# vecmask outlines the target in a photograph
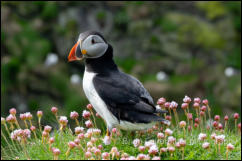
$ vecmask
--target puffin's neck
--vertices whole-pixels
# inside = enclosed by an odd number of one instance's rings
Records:
[[[85,62],[86,71],[91,72],[102,74],[106,74],[112,71],[116,71],[118,70],[117,66],[113,60],[113,50],[112,46],[108,44],[108,48],[104,55],[98,58],[87,58]]]

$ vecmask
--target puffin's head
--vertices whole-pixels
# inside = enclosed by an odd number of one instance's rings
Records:
[[[106,51],[108,47],[108,44],[104,38],[100,33],[93,31],[87,31],[85,32],[80,34],[77,42],[73,47],[70,52],[68,57],[68,61],[82,60],[84,58],[97,58],[103,56]]]

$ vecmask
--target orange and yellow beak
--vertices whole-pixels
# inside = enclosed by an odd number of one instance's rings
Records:
[[[87,53],[87,51],[85,50],[80,50],[82,51],[78,50],[78,49],[80,41],[78,41],[72,48],[69,54],[68,58],[68,62],[79,60],[82,60],[83,58],[83,56],[82,55]],[[81,57],[80,58],[76,56],[76,52],[80,52],[78,51],[82,52],[80,54]]]

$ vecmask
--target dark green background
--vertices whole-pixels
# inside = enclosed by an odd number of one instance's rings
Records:
[[[70,83],[70,75],[77,74],[82,78],[84,70],[83,62],[66,63],[68,54],[81,32],[91,29],[101,31],[109,43],[113,46],[115,59],[120,69],[138,78],[152,95],[155,101],[160,97],[165,97],[169,101],[175,100],[180,104],[184,96],[207,98],[210,102],[213,113],[226,113],[230,115],[235,111],[240,113],[241,102],[241,2],[5,2],[1,1],[1,105],[1,115],[5,117],[9,109],[15,107],[20,113],[29,111],[35,114],[37,110],[44,110],[45,122],[50,123],[51,120],[47,117],[52,106],[58,106],[61,114],[69,116],[69,112],[75,110],[80,113],[88,102],[83,92],[82,84],[74,85]],[[48,67],[44,66],[48,53],[56,53],[59,59],[57,64]],[[156,74],[161,71],[166,72],[167,80],[157,81]],[[233,76],[227,77],[224,73],[227,67],[232,67],[235,71]]]

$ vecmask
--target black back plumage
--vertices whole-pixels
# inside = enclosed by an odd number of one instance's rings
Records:
[[[88,72],[92,72],[97,73],[93,79],[93,83],[96,90],[99,95],[103,100],[109,109],[118,120],[123,120],[128,121],[134,123],[148,123],[154,121],[163,121],[164,119],[156,115],[156,109],[154,105],[152,97],[150,95],[140,82],[137,79],[118,70],[117,66],[113,60],[113,50],[110,44],[105,54],[99,58],[93,59],[86,59],[86,67]]]

